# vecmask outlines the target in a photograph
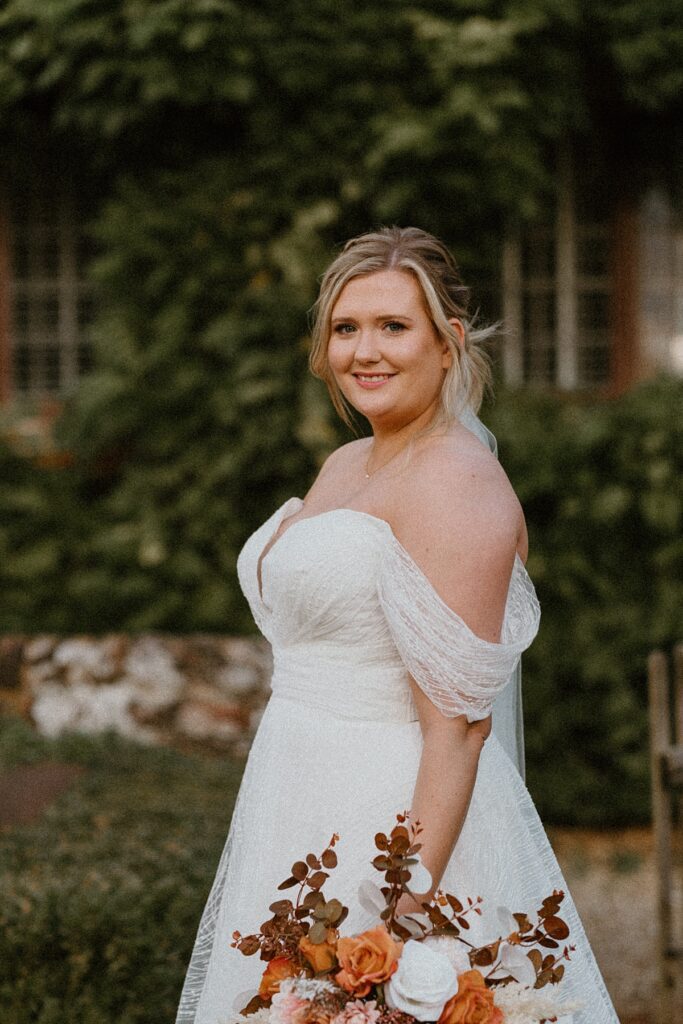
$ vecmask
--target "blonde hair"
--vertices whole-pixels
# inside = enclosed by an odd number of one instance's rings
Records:
[[[428,314],[439,338],[448,345],[452,360],[444,379],[439,410],[430,427],[450,425],[466,407],[477,413],[491,378],[490,359],[480,346],[495,332],[495,328],[474,329],[468,313],[469,290],[463,283],[455,260],[444,244],[434,236],[420,229],[392,227],[361,235],[348,241],[322,277],[319,296],[312,310],[312,344],[309,362],[312,373],[326,383],[335,409],[347,425],[353,426],[352,409],[341,392],[332,374],[327,356],[332,311],[344,287],[352,279],[381,271],[396,270],[412,274],[420,285]],[[464,336],[463,341],[448,321],[455,317],[463,324]]]

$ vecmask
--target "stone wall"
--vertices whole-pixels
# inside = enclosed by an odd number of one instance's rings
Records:
[[[68,731],[95,733],[110,730],[146,743],[193,743],[211,746],[241,757],[246,753],[268,696],[272,661],[269,646],[263,639],[197,635],[179,636],[151,634],[137,636],[111,635],[103,637],[0,636],[0,706],[29,717],[43,735],[54,737]]]

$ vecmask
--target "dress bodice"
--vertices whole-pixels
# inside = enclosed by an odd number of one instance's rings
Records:
[[[340,508],[296,520],[277,538],[281,525],[304,506],[300,498],[291,498],[248,539],[238,559],[238,577],[257,624],[274,648],[273,692],[348,717],[406,721],[416,717],[408,679],[409,672],[445,715],[466,714],[470,720],[484,717],[538,628],[539,610],[533,587],[520,559],[516,559],[511,578],[500,644],[482,640],[445,604],[394,535],[387,521],[357,510]]]

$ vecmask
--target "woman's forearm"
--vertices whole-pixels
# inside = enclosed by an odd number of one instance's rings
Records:
[[[454,727],[454,722],[445,722],[443,727],[430,729],[426,734],[409,817],[423,827],[420,839],[422,844],[421,859],[433,878],[432,892],[437,888],[461,831],[469,806],[476,778],[479,759],[485,738],[490,729],[490,720],[470,726],[463,721]]]

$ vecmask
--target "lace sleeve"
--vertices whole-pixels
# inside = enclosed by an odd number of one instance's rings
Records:
[[[524,650],[530,645],[538,630],[540,609],[533,585],[520,559],[515,559],[506,605],[500,643],[489,642],[477,636],[466,624],[438,595],[428,579],[397,540],[393,537],[383,553],[379,577],[379,596],[391,634],[404,664],[423,691],[447,718],[465,714],[469,722],[483,719],[491,713],[493,702],[512,675]]]

